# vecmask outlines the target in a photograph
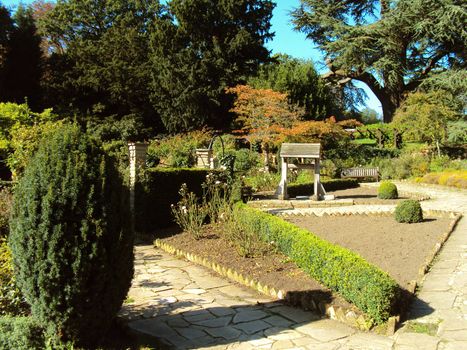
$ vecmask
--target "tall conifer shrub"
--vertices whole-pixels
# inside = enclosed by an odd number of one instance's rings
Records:
[[[41,324],[46,325],[49,334],[57,336],[60,341],[72,341],[85,346],[94,343],[107,331],[127,294],[133,274],[133,237],[129,220],[127,194],[121,177],[111,161],[103,152],[97,144],[75,126],[66,126],[42,144],[16,187],[11,222],[10,240],[18,284],[31,306],[33,316]]]

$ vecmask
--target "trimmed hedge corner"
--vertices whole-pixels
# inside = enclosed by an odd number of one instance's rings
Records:
[[[400,291],[399,286],[389,275],[365,260],[356,253],[321,239],[310,232],[299,228],[272,215],[239,203],[234,210],[235,220],[246,230],[252,231],[259,235],[266,242],[275,242],[280,251],[292,259],[295,263],[312,277],[354,304],[364,312],[374,319],[376,323],[382,323],[395,313]]]
[[[347,189],[351,188],[355,188],[359,186],[357,179],[322,179],[321,182],[323,186],[326,191],[333,191]],[[298,195],[314,195],[314,183],[307,183],[305,184],[289,184],[287,187],[288,193],[290,197],[295,197]]]
[[[143,232],[147,233],[157,228],[167,227],[174,224],[173,217],[171,210],[171,204],[176,204],[180,199],[179,191],[182,184],[186,183],[189,191],[194,192],[199,198],[203,193],[202,185],[206,179],[206,175],[213,172],[214,170],[194,168],[155,168],[146,170],[142,175],[141,180],[136,183],[135,190],[135,228],[137,232]]]

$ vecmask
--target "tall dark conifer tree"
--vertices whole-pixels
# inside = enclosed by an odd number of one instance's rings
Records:
[[[22,103],[26,100],[32,109],[39,109],[41,96],[40,87],[42,56],[40,45],[41,41],[41,37],[37,34],[37,30],[31,9],[20,5],[13,16],[14,26],[9,39],[9,49],[7,53],[5,62],[4,87],[4,93],[3,100],[11,102]]]
[[[228,111],[230,108],[230,101],[224,92],[225,88],[243,82],[258,69],[259,65],[269,59],[269,53],[264,44],[274,36],[270,31],[270,23],[274,3],[268,0],[173,0],[168,2],[165,16],[160,17],[151,34],[151,60],[153,68],[152,95],[153,104],[160,114],[165,127],[172,132],[195,128],[206,124],[221,128],[229,127]]]

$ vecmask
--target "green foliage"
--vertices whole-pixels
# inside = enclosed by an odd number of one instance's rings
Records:
[[[12,129],[11,136],[10,147],[12,151],[8,156],[7,163],[11,171],[12,171],[13,179],[18,179],[23,173],[34,154],[38,149],[41,142],[48,137],[62,128],[64,124],[62,121],[46,121],[44,122],[35,124],[30,126],[26,125],[20,125]]]
[[[54,120],[56,118],[51,109],[47,109],[40,113],[33,112],[26,103],[21,104],[11,103],[0,103],[0,150],[8,148],[11,137],[11,133],[14,129],[24,125],[29,126]]]
[[[12,203],[12,194],[11,190],[7,187],[3,187],[2,188],[0,184],[0,238],[8,236],[8,223],[10,215]]]
[[[406,179],[412,177],[422,176],[427,173],[429,169],[430,159],[429,157],[420,153],[406,153],[397,158],[393,158],[375,159],[373,163],[380,168],[380,174],[382,179]]]
[[[170,132],[193,129],[205,124],[226,128],[229,118],[230,99],[223,94],[226,87],[237,85],[257,70],[259,64],[268,60],[269,53],[264,44],[274,35],[269,32],[274,3],[269,0],[170,0],[167,6],[165,16],[160,16],[151,33],[151,69],[159,74],[153,74],[152,89],[152,100],[155,108],[160,114],[165,127]]]
[[[404,200],[398,204],[395,210],[394,216],[396,221],[400,223],[417,223],[423,221],[423,213],[419,202],[415,200]]]
[[[377,193],[378,198],[383,199],[397,199],[398,197],[398,193],[397,186],[391,182],[387,181],[382,181],[378,189],[378,195]]]
[[[195,168],[191,169],[185,168],[156,168],[146,170],[142,175],[141,180],[136,184],[135,193],[135,227],[138,232],[150,232],[156,228],[160,228],[169,226],[174,223],[171,211],[171,205],[180,202],[180,197],[179,190],[184,182],[187,186],[188,191],[193,192],[199,199],[203,194],[203,189],[202,185],[210,171],[206,169],[201,169]]]
[[[244,174],[258,167],[261,163],[260,156],[257,152],[246,149],[242,149],[228,153],[232,154],[235,158],[234,169],[236,173]]]
[[[197,197],[193,192],[189,192],[186,184],[184,182],[179,190],[180,200],[176,205],[172,204],[171,207],[174,220],[182,229],[197,239],[201,238],[202,234],[202,227],[205,222],[207,214],[207,210],[206,206],[199,202]]]
[[[467,120],[463,119],[459,119],[459,120],[452,122],[448,122],[447,127],[447,141],[452,144],[458,144],[463,145],[467,144]]]
[[[234,211],[235,219],[242,229],[251,230],[265,242],[274,242],[280,251],[289,257],[301,268],[312,277],[334,291],[340,294],[370,316],[378,323],[384,322],[391,315],[395,312],[394,308],[399,296],[399,290],[396,282],[386,273],[366,261],[358,255],[344,248],[332,244],[319,238],[310,232],[299,228],[276,217],[245,205],[238,205]]]
[[[248,175],[244,180],[245,185],[252,187],[254,192],[263,191],[268,191],[275,190],[279,184],[280,178],[280,173],[262,172],[258,171]]]
[[[409,95],[403,105],[397,111],[394,118],[394,123],[398,128],[405,129],[405,138],[414,141],[423,142],[435,143],[439,149],[439,144],[445,142],[448,138],[448,123],[459,118],[458,112],[452,108],[447,97],[445,92],[438,91],[436,92],[425,93],[417,92]]]
[[[339,84],[344,84],[351,79],[359,80],[367,85],[375,94],[382,104],[385,122],[390,122],[394,113],[408,92],[414,91],[424,80],[442,75],[447,70],[465,71],[465,46],[467,35],[462,25],[453,25],[453,23],[465,23],[467,14],[462,2],[457,0],[436,1],[432,0],[409,0],[391,1],[373,0],[359,1],[355,0],[343,2],[338,0],[300,0],[300,6],[292,12],[295,28],[303,32],[323,51],[328,59],[326,63],[330,71],[326,74],[329,79]],[[463,85],[465,90],[465,79]]]
[[[97,1],[66,0],[57,2],[54,7],[38,20],[39,32],[52,44],[48,47],[53,53],[47,61],[48,75],[44,83],[47,89],[48,104],[56,106],[61,110],[67,112],[71,109],[78,114],[86,116],[90,114],[97,115],[101,120],[110,115],[116,115],[117,121],[126,116],[132,119],[136,116],[142,117],[146,126],[160,127],[159,117],[150,103],[151,90],[149,86],[153,72],[150,64],[149,35],[157,18],[161,15],[161,6],[159,1],[134,1],[114,0],[105,2]]]
[[[0,316],[9,315],[24,315],[29,313],[29,308],[24,299],[17,285],[14,274],[11,252],[8,246],[5,238],[0,238]]]
[[[260,68],[256,77],[248,79],[248,84],[256,89],[270,89],[284,93],[287,93],[290,104],[296,104],[305,109],[304,119],[308,120],[322,120],[332,115],[338,116],[342,114],[342,110],[343,106],[337,106],[335,95],[320,77],[311,60],[305,60],[293,58],[287,55],[281,54],[273,57],[272,62],[263,64]]]
[[[196,161],[195,156],[195,150],[198,148],[207,148],[212,135],[209,131],[202,129],[202,130],[179,134],[161,139],[156,139],[150,143],[147,151],[149,164],[151,167],[159,164],[174,168],[190,167],[194,166]]]
[[[378,124],[381,122],[381,118],[378,114],[378,112],[373,109],[369,108],[364,108],[364,109],[360,111],[360,117],[363,123],[363,124],[367,125],[372,124]]]
[[[20,350],[43,349],[45,348],[45,342],[46,338],[44,334],[44,331],[37,321],[30,317],[14,317],[4,316],[0,318],[0,349],[5,350],[15,349]]]
[[[64,127],[49,137],[48,142],[42,144],[15,188],[9,242],[12,250],[17,282],[31,308],[33,317],[45,327],[50,335],[61,341],[74,341],[81,345],[90,345],[106,332],[121,306],[130,286],[133,273],[133,237],[129,222],[128,191],[123,187],[121,176],[116,170],[112,161],[104,154],[99,145],[79,130],[76,125]]]

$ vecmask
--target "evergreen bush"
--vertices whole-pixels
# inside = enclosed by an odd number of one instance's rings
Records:
[[[74,125],[69,125],[61,129],[40,146],[15,189],[10,229],[10,245],[12,250],[17,282],[31,308],[33,317],[47,329],[49,335],[54,335],[64,342],[73,340],[76,344],[86,346],[95,342],[107,331],[120,308],[128,292],[133,274],[133,241],[128,204],[128,193],[115,166],[96,143]]]
[[[399,203],[396,208],[394,213],[396,221],[400,223],[415,223],[423,221],[423,212],[421,206],[419,202],[415,200],[406,200]]]
[[[9,350],[13,349],[18,350],[45,349],[45,340],[44,331],[35,320],[30,317],[13,317],[5,316],[0,318],[0,350]]]
[[[397,199],[398,197],[398,191],[396,185],[388,181],[383,181],[380,185],[378,189],[378,195],[377,193],[378,198],[383,199]]]

